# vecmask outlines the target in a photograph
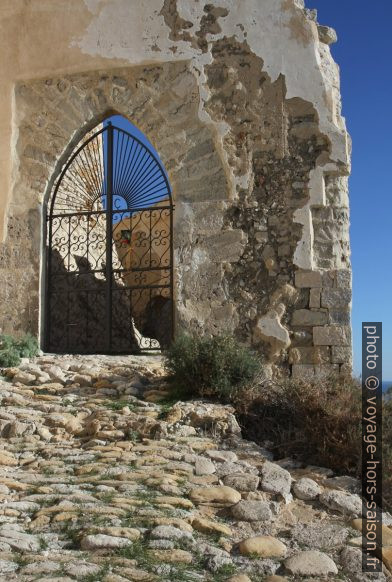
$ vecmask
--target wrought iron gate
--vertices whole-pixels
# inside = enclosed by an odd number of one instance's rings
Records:
[[[48,208],[47,227],[46,351],[58,353],[134,353],[166,347],[173,337],[173,248],[172,244],[173,208],[170,187],[165,171],[152,151],[137,138],[117,127],[108,124],[98,131],[88,134],[67,162],[57,181]]]

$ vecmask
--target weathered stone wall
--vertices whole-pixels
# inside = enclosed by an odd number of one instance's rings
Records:
[[[12,168],[8,173],[6,234],[1,250],[1,327],[7,331],[39,331],[43,308],[44,227],[42,220],[53,181],[80,137],[112,112],[126,116],[146,134],[159,153],[169,175],[176,207],[174,231],[177,329],[185,328],[210,333],[226,330],[258,348],[277,373],[290,371],[297,377],[349,371],[351,364],[350,312],[351,282],[349,255],[347,177],[349,172],[350,144],[340,112],[339,75],[328,45],[336,39],[332,30],[318,25],[313,12],[306,10],[300,0],[190,2],[186,0],[151,0],[146,6],[123,0],[89,1],[73,0],[70,14],[63,17],[58,53],[70,59],[59,63],[51,54],[49,71],[31,64],[31,75],[20,62],[19,78],[6,77],[13,88],[12,145]],[[52,2],[50,14],[42,2],[44,20],[60,18],[60,0]],[[45,36],[37,53],[45,60]],[[74,31],[76,13],[80,13],[82,24]],[[22,6],[14,18],[27,17]]]

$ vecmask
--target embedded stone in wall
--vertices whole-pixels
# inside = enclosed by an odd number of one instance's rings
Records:
[[[241,230],[227,230],[206,238],[202,246],[203,246],[211,261],[215,263],[228,262],[237,262],[244,250],[247,240],[246,234]]]
[[[346,307],[348,310],[351,303],[351,291],[348,289],[334,289],[323,289],[321,296],[321,306],[327,308],[339,308]]]
[[[319,346],[317,347],[299,347],[290,349],[289,354],[289,362],[292,364],[312,364],[314,365],[326,363],[330,363],[331,359],[331,354],[329,346]],[[341,363],[336,360],[332,363]]]
[[[314,345],[339,346],[349,346],[351,342],[351,329],[347,326],[325,326],[323,327],[313,327],[313,333]]]
[[[352,284],[352,275],[351,270],[346,269],[348,270],[340,270],[336,271],[335,275],[337,288],[351,290]]]
[[[322,285],[322,277],[320,272],[315,272],[297,271],[295,275],[295,283],[296,287],[300,288],[321,287]]]
[[[335,364],[352,364],[352,351],[351,347],[337,346],[332,346],[332,357],[331,361]]]
[[[331,27],[318,25],[317,30],[318,28],[319,41],[329,45],[337,42],[337,36],[336,31],[332,28]]]
[[[320,308],[321,304],[321,292],[320,290],[316,288],[311,288],[309,294],[309,307],[312,308]]]
[[[314,311],[306,309],[302,309],[294,311],[293,316],[291,322],[293,326],[318,326],[326,324],[328,320],[328,316],[326,312],[318,311]]]

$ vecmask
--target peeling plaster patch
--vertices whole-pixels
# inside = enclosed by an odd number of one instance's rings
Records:
[[[197,272],[198,268],[202,265],[206,263],[209,259],[207,251],[200,248],[195,248],[192,252],[192,258],[191,269],[193,272]]]
[[[310,22],[303,19],[303,10],[293,5],[292,0],[285,0],[282,5],[282,9],[289,12],[291,14],[290,19],[287,25],[291,33],[292,37],[305,46],[309,45],[313,38],[313,35],[310,29]]]
[[[313,252],[313,246],[314,236],[312,220],[312,216],[310,206],[325,206],[325,193],[324,172],[322,168],[317,167],[310,172],[309,183],[310,201],[303,208],[299,209],[294,213],[293,220],[303,226],[301,239],[298,243],[294,254],[293,261],[295,265],[302,269],[311,269],[314,267]]]
[[[201,122],[214,126],[216,138],[215,144],[218,151],[224,164],[225,172],[228,178],[227,182],[229,189],[228,197],[232,199],[236,197],[237,191],[236,184],[233,180],[233,173],[229,163],[228,154],[223,145],[225,137],[230,133],[230,125],[225,121],[217,121],[212,119],[205,105],[211,97],[211,93],[208,85],[208,81],[205,70],[205,66],[211,64],[213,60],[211,53],[209,52],[200,56],[200,59],[192,61],[192,70],[196,77],[197,82],[199,86],[199,91],[200,97],[198,115]]]
[[[208,51],[208,40],[213,40],[222,30],[218,20],[219,18],[228,16],[229,12],[226,8],[219,7],[212,4],[206,4],[204,7],[204,14],[200,21],[200,29],[195,33],[198,38],[198,45],[204,53]]]
[[[315,169],[310,172],[309,184],[309,188],[311,193],[310,200],[310,204],[313,206],[325,206],[326,202],[325,195],[324,169],[320,167],[316,167]]]
[[[325,98],[330,81],[324,74],[330,75],[334,64],[331,56],[326,52],[324,58],[328,60],[327,66],[320,67],[319,43],[316,23],[302,17],[303,27],[308,30],[314,41],[314,49],[295,38],[288,39],[284,29],[290,26],[293,8],[293,0],[263,0],[262,6],[258,0],[247,0],[247,10],[243,10],[240,4],[234,0],[226,0],[224,9],[229,13],[218,21],[222,31],[213,36],[214,40],[234,35],[240,40],[244,40],[244,32],[239,29],[240,23],[247,32],[247,39],[252,51],[264,60],[264,68],[274,82],[282,73],[286,77],[287,98],[298,96],[311,101],[319,112],[322,131],[328,133],[333,145],[331,155],[334,160],[348,164],[348,152],[345,134],[344,120],[339,119],[339,128],[327,112],[325,106]],[[151,39],[149,46],[153,46],[156,38],[160,38],[160,47],[169,60],[173,59],[173,45],[169,35],[175,34],[162,15],[163,7],[173,6],[175,19],[179,19],[180,28],[190,35],[190,31],[200,30],[203,11],[202,3],[192,3],[182,0],[166,0],[162,7],[162,0],[149,0],[150,16],[140,15],[140,11],[134,11],[140,16],[131,20],[133,26],[129,27],[129,0],[110,0],[100,11],[88,28],[83,38],[74,43],[88,54],[126,59],[135,64],[164,57],[150,48],[146,50],[146,40]],[[180,39],[177,43],[176,57],[195,57],[194,36],[186,41]],[[297,71],[298,62],[302,63],[300,76]],[[88,0],[91,6],[97,6],[94,0]],[[286,9],[290,4],[291,10]]]
[[[162,54],[153,49],[158,38],[161,52],[167,54],[167,60],[173,60],[173,42],[170,38],[170,30],[161,14],[162,0],[149,0],[149,10],[143,11],[138,5],[133,8],[132,18],[129,17],[131,8],[129,0],[110,0],[101,5],[95,4],[94,0],[89,0],[96,11],[92,20],[82,37],[74,40],[70,46],[76,46],[86,54],[108,58],[123,59],[135,65],[143,63],[147,61],[162,60]],[[190,57],[194,54],[188,42],[178,42],[176,58]]]
[[[281,319],[285,311],[285,307],[283,304],[279,304],[276,309],[272,309],[264,316],[259,318],[254,329],[254,337],[257,342],[267,342],[270,346],[270,358],[272,362],[278,357],[281,351],[287,349],[291,344],[289,333],[287,329],[281,324]]]
[[[284,29],[290,26],[290,14],[284,10],[284,5],[292,0],[263,0],[262,6],[258,0],[249,0],[246,11],[242,11],[238,3],[230,2],[230,13],[221,23],[223,35],[229,36],[234,33],[238,35],[238,22],[242,22],[248,32],[247,40],[252,51],[264,61],[264,69],[269,75],[273,83],[282,73],[285,77],[287,91],[286,98],[300,97],[313,103],[318,112],[320,119],[320,130],[328,135],[333,145],[331,155],[332,159],[348,164],[348,160],[344,121],[340,120],[342,125],[338,127],[332,123],[331,116],[325,106],[325,96],[329,82],[320,68],[320,57],[317,49],[318,37],[316,24],[309,21],[307,25],[314,39],[314,47],[306,45],[294,38],[288,39]],[[297,64],[301,62],[301,74],[298,74]],[[333,61],[329,56],[331,68]],[[278,37],[280,42],[276,43]]]
[[[302,269],[313,269],[313,236],[314,238],[311,212],[309,202],[304,207],[295,211],[293,218],[294,222],[303,225],[302,233],[302,237],[298,244],[294,254],[293,261],[295,265]]]
[[[259,317],[253,330],[253,338],[255,343],[267,343],[270,347],[270,361],[275,363],[282,351],[287,350],[291,343],[290,335],[288,329],[282,324],[282,320],[287,308],[286,306],[293,305],[298,298],[298,290],[289,284],[285,284],[271,295],[270,300],[270,305],[267,313]]]
[[[189,2],[189,0],[177,0],[177,9],[181,17],[192,22],[194,26],[192,30],[198,30],[200,27],[200,22],[203,16],[204,12],[204,2],[198,1]]]
[[[164,0],[164,4],[160,13],[159,13],[164,19],[166,24],[170,30],[169,38],[174,41],[182,41],[192,42],[192,37],[188,30],[193,27],[193,23],[180,17],[177,7],[177,0]]]

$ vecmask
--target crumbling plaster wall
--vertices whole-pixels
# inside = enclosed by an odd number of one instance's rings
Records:
[[[347,178],[350,167],[350,144],[340,110],[339,73],[328,46],[335,39],[333,30],[317,25],[314,12],[305,9],[301,0],[217,0],[207,3],[197,0],[149,0],[142,5],[136,0],[37,0],[26,5],[22,0],[6,1],[0,20],[3,38],[0,128],[1,204],[4,211],[0,299],[2,303],[1,327],[7,331],[38,330],[40,324],[42,212],[52,179],[67,151],[83,133],[112,111],[124,114],[144,131],[158,150],[169,173],[176,205],[175,240],[177,325],[212,332],[225,328],[258,348],[275,368],[299,376],[348,371],[351,364],[350,312],[351,282],[349,255]]]

